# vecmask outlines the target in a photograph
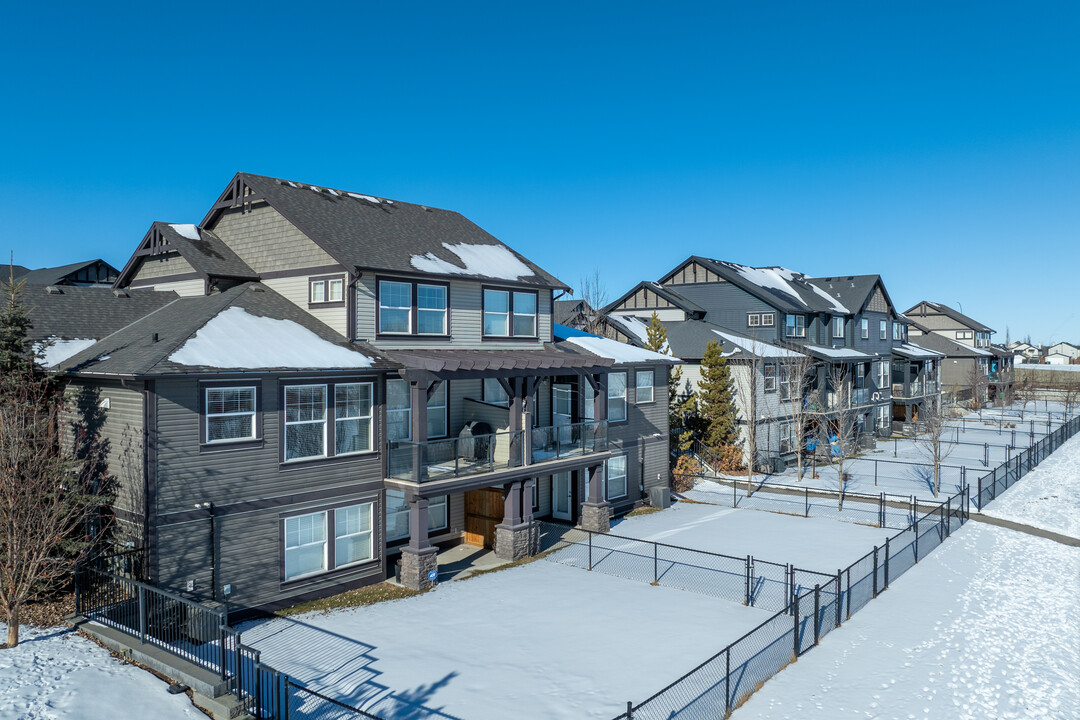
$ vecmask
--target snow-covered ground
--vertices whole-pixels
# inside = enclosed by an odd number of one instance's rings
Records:
[[[840,628],[827,635],[817,647],[770,680],[733,715],[735,720],[879,718],[962,720],[1033,719],[1074,720],[1080,716],[1080,558],[1080,549],[1002,528],[970,522]]]
[[[104,649],[67,628],[36,629],[24,626],[20,630],[21,643],[16,648],[0,650],[0,717],[12,720],[140,720],[151,717],[156,720],[205,719],[205,715],[193,706],[186,695],[169,695],[166,683],[140,668],[117,661]],[[7,626],[0,622],[0,631],[6,638]]]
[[[624,710],[626,701],[641,698],[643,689],[661,686],[770,617],[773,613],[697,594],[604,575],[545,561],[540,561],[471,579],[446,583],[423,595],[361,608],[250,623],[241,627],[244,643],[262,651],[262,660],[317,691],[388,717],[435,718],[454,716],[477,720],[513,717],[610,719]]]
[[[657,513],[620,520],[612,527],[612,534],[659,542],[740,557],[751,555],[758,559],[825,573],[835,573],[837,568],[846,567],[871,550],[876,545],[883,545],[886,537],[896,534],[896,530],[882,529],[812,517],[808,518],[699,504],[679,503],[668,509]]]
[[[1068,441],[1032,471],[990,503],[983,511],[987,515],[1003,518],[1075,537],[1080,539],[1080,435]]]

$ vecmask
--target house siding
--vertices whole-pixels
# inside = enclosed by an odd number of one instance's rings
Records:
[[[144,281],[162,277],[193,273],[197,271],[182,257],[177,253],[166,253],[168,254],[145,257],[141,262],[138,269],[132,276],[129,284],[137,285]]]
[[[704,284],[686,284],[678,286],[678,292],[692,302],[703,308],[706,312],[705,320],[766,342],[774,342],[781,337],[783,326],[783,313],[768,303],[754,296],[731,283],[724,282],[714,283]],[[748,327],[748,314],[761,312],[776,312],[774,327]]]
[[[257,273],[275,272],[338,265],[337,261],[304,234],[276,210],[265,204],[258,204],[245,211],[237,208],[224,211],[211,228],[242,260]]]
[[[613,366],[612,372],[627,371],[627,422],[609,423],[609,440],[613,454],[625,454],[627,458],[627,497],[611,499],[613,512],[620,514],[629,511],[643,500],[647,500],[650,488],[656,486],[666,486],[670,483],[668,452],[668,397],[667,376],[669,365],[657,365],[645,366]],[[654,370],[654,400],[650,403],[637,404],[635,395],[636,373],[640,370]]]
[[[272,278],[264,280],[263,284],[277,292],[343,336],[348,336],[347,310],[343,303],[340,307],[309,307],[309,278],[316,275],[305,272],[298,275],[280,278]],[[321,272],[316,274],[320,276],[334,274]],[[344,269],[339,273],[345,278]]]
[[[197,296],[201,296],[205,294],[206,287],[203,279],[191,279],[165,282],[153,282],[147,285],[139,286],[139,289],[151,289],[156,291],[165,292],[171,291],[182,297]]]

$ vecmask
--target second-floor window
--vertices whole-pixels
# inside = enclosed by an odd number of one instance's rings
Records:
[[[833,338],[844,339],[844,319],[838,316],[833,318]]]
[[[903,338],[902,331],[903,326],[899,323],[895,322],[894,321],[892,331],[893,329],[893,339],[899,340]]]
[[[379,290],[379,309],[378,330],[379,334],[421,335],[444,336],[449,335],[448,300],[448,285],[402,281],[381,280],[378,284]]]
[[[806,318],[802,315],[793,315],[789,314],[785,316],[785,337],[796,337],[801,338],[806,336]]]
[[[883,340],[887,339],[887,320],[880,320],[880,339]]]
[[[344,299],[344,278],[340,277],[318,277],[320,278],[309,278],[309,301],[312,304],[331,303],[341,303]]]
[[[860,321],[861,339],[868,339],[869,335],[869,320],[864,318]]]
[[[793,396],[793,392],[797,391],[797,383],[794,376],[793,368],[783,364],[780,369],[780,400],[790,400]]]
[[[296,385],[285,387],[285,437],[284,460],[290,460],[321,457],[327,455],[326,438],[326,385]]]
[[[522,337],[533,338],[537,337],[537,293],[532,291],[517,291],[494,289],[483,289],[483,331],[485,337]]]
[[[373,402],[372,397],[373,383],[340,383],[335,386],[335,454],[340,455],[370,451],[372,447],[372,437],[373,433],[372,412]]]
[[[752,327],[756,327],[760,326],[769,327],[773,326],[775,322],[775,314],[771,312],[767,313],[752,313],[748,314],[748,326]]]
[[[254,439],[256,435],[256,387],[216,387],[205,389],[205,401],[206,443],[219,443]]]
[[[863,363],[857,363],[856,368],[855,389],[861,389],[865,387],[865,381],[866,365]]]
[[[649,403],[654,401],[654,370],[637,370],[635,373],[636,395],[636,404]]]
[[[772,364],[767,364],[763,366],[764,380],[764,392],[775,392],[777,389],[776,365]]]
[[[883,360],[878,363],[878,387],[881,389],[888,388],[890,380],[889,375],[889,361]]]
[[[373,449],[374,437],[373,408],[373,382],[338,382],[328,385],[286,385],[284,392],[284,438],[283,459],[287,461],[319,458],[369,452]]]
[[[627,399],[626,395],[627,385],[627,372],[616,372],[608,374],[608,422],[616,422],[625,421],[627,417]]]

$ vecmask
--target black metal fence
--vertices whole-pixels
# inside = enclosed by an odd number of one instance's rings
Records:
[[[977,491],[972,497],[972,501],[978,509],[982,510],[986,505],[1028,473],[1080,430],[1080,415],[1069,420],[1031,446],[1000,465],[991,472],[978,478]]]
[[[920,503],[909,525],[835,575],[786,567],[802,579],[789,586],[788,604],[767,620],[641,703],[627,703],[627,710],[613,720],[711,719],[722,717],[740,705],[767,680],[818,644],[821,638],[840,625],[943,542],[955,529],[966,523],[966,491],[960,492],[922,514],[922,508],[932,504]],[[590,538],[591,546],[601,557],[593,556],[592,571],[601,570],[610,548],[597,551],[596,538]],[[559,561],[557,555],[582,546],[581,541],[571,538],[563,549],[547,557]],[[619,547],[615,552],[646,556],[637,546]],[[658,558],[661,544],[638,541],[642,546],[651,546]],[[703,579],[695,586],[718,587],[722,584]],[[775,595],[764,595],[758,607],[776,601]],[[708,578],[716,571],[706,566],[699,571]],[[748,568],[744,573],[744,582],[750,584],[752,577]],[[685,563],[687,571],[701,563]],[[726,572],[733,573],[732,567],[729,556]],[[728,598],[745,602],[747,596]],[[658,559],[655,574],[660,576]]]

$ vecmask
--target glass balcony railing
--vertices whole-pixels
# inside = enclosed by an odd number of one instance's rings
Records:
[[[606,421],[589,421],[549,427],[536,428],[532,430],[532,462],[537,463],[555,459],[582,455],[606,450],[608,445],[608,425]]]

